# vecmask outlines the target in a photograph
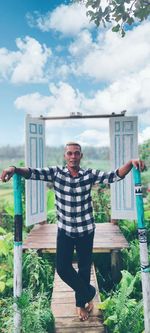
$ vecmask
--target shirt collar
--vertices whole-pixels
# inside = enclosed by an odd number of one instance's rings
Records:
[[[83,175],[84,171],[82,168],[79,168],[78,176],[79,174],[79,176]],[[68,166],[64,167],[64,172],[68,175],[70,175],[70,173],[67,167]]]

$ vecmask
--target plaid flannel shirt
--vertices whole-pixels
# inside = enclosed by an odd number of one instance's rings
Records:
[[[92,186],[99,183],[106,184],[112,183],[121,179],[118,175],[117,170],[109,172],[104,172],[99,170],[91,169],[84,169],[80,168],[77,177],[72,177],[67,167],[49,167],[47,168],[39,168],[33,169],[29,168],[30,172],[29,179],[46,181],[52,183],[54,188],[57,214],[58,222],[58,228],[63,229],[65,234],[71,237],[76,237],[91,233],[95,229],[95,225],[93,216],[93,212],[91,192]]]

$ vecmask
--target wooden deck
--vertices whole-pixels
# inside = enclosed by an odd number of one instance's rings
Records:
[[[118,226],[113,224],[114,223],[98,223],[100,224],[96,224],[96,229],[95,233],[94,242],[93,252],[97,253],[108,252],[109,252],[120,250],[123,248],[127,248],[129,247],[128,243],[123,235],[120,230]],[[28,235],[26,239],[24,240],[23,247],[24,250],[31,249],[40,249],[44,252],[45,251],[46,252],[55,253],[56,251],[56,239],[57,225],[55,224],[37,224],[39,225],[35,225]]]
[[[56,272],[55,273],[53,293],[52,298],[51,307],[53,314],[55,318],[55,333],[106,333],[105,328],[103,324],[102,312],[98,308],[98,304],[100,303],[100,299],[97,281],[95,272],[94,265],[92,265],[91,276],[91,284],[95,287],[97,291],[96,295],[94,299],[94,309],[91,313],[87,321],[80,321],[76,313],[75,301],[74,292],[70,287],[61,280]],[[77,264],[74,264],[75,269],[77,269]]]

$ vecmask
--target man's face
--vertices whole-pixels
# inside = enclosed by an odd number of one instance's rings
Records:
[[[73,168],[79,167],[80,163],[80,161],[83,155],[80,150],[80,147],[76,145],[68,145],[67,147],[66,145],[64,157],[67,163],[67,166]]]

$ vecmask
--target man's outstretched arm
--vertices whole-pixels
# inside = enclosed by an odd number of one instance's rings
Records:
[[[3,170],[2,175],[1,173],[0,180],[1,178],[2,182],[6,182],[9,181],[12,176],[16,173],[27,179],[30,177],[30,173],[31,173],[29,168],[23,167],[19,168],[14,166],[10,166],[9,168]]]
[[[141,171],[143,171],[146,167],[145,168],[145,164],[142,160],[136,159],[132,159],[134,160],[131,160],[126,163],[122,166],[118,168],[117,172],[119,177],[123,178],[130,172],[133,167],[133,166]]]

